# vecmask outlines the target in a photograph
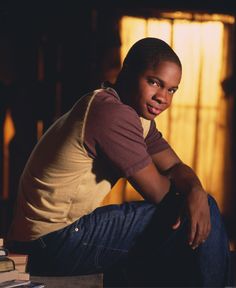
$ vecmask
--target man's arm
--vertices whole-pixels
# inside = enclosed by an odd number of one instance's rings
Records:
[[[128,178],[129,181],[136,190],[146,199],[156,204],[160,203],[164,197],[168,192],[170,188],[170,180],[159,172],[154,163],[151,163],[142,169],[141,169]]]
[[[185,201],[185,211],[187,214],[189,221],[189,230],[188,235],[189,243],[193,249],[202,243],[207,237],[210,231],[210,215],[208,203],[207,194],[203,188],[199,179],[191,168],[183,163],[173,150],[170,148],[159,153],[152,155],[153,163],[147,167],[139,171],[129,179],[131,183],[135,188],[138,191],[146,198],[156,203],[159,203],[168,191],[170,184],[168,181],[168,177],[172,179],[178,189],[184,197]],[[177,229],[182,219],[179,218],[173,228]]]
[[[158,170],[159,170],[161,174],[165,175],[169,178],[173,179],[179,191],[180,191],[184,194],[188,193],[193,190],[198,189],[196,190],[200,189],[204,190],[201,183],[199,179],[195,173],[190,167],[183,163],[174,151],[170,148],[158,153],[152,155],[152,159]]]
[[[208,236],[210,232],[210,213],[208,203],[208,199],[207,194],[204,189],[199,179],[195,173],[190,167],[183,163],[173,150],[170,148],[158,153],[153,155],[152,158],[159,171],[165,175],[171,178],[174,182],[179,191],[184,195],[186,205],[185,206],[186,211],[189,221],[189,228],[188,237],[189,243],[193,249],[195,248],[205,241]],[[178,227],[180,223],[180,219],[176,224],[176,227]]]

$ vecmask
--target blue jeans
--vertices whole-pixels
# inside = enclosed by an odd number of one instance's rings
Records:
[[[184,218],[180,227],[176,230],[171,229],[171,225],[175,220],[182,202],[181,198],[176,196],[171,199],[165,200],[159,205],[155,205],[146,201],[141,201],[126,203],[119,205],[111,205],[98,208],[67,227],[51,233],[31,242],[15,242],[12,248],[14,252],[29,253],[29,264],[28,268],[31,275],[57,275],[61,276],[78,275],[103,272],[105,286],[145,286],[191,287],[195,286],[208,287],[221,287],[230,286],[230,259],[228,241],[224,226],[215,200],[210,195],[208,199],[210,208],[212,228],[208,239],[196,249],[192,251],[187,242],[187,234],[188,220]]]

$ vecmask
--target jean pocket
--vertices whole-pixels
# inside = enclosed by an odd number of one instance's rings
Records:
[[[88,266],[93,266],[96,271],[103,271],[110,267],[116,263],[123,260],[127,257],[128,253],[128,251],[126,250],[111,248],[100,245],[89,244],[84,242],[83,241],[83,246],[87,251],[88,252],[86,260]]]

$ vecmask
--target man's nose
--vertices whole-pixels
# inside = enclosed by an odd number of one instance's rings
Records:
[[[159,104],[165,104],[167,101],[167,93],[166,89],[162,88],[160,89],[159,89],[157,93],[153,96],[153,100],[154,100]]]

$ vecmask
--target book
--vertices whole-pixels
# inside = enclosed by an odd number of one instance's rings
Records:
[[[22,286],[20,287],[25,288],[42,288],[46,287],[45,284],[44,284],[40,282],[36,282],[32,281],[34,282],[31,281],[30,283]]]
[[[0,288],[6,288],[21,287],[29,287],[31,286],[27,286],[32,282],[29,280],[25,281],[19,280],[11,280],[13,281],[8,281],[0,284]]]
[[[15,269],[20,272],[22,273],[26,272],[26,264],[15,264]]]
[[[0,272],[5,272],[10,271],[15,269],[15,265],[13,260],[7,257],[1,257],[0,260]]]
[[[0,275],[0,284],[3,284],[10,281],[29,281],[30,279],[30,274],[25,272],[23,272],[23,273],[16,270],[11,270],[13,271],[5,272],[1,272]]]
[[[3,257],[7,256],[8,254],[8,250],[6,248],[2,247],[0,247],[0,258]]]
[[[2,283],[8,281],[16,280],[18,276],[18,273],[20,273],[16,270],[11,270],[13,271],[1,272],[0,275],[0,283]]]
[[[12,259],[13,260],[15,264],[23,264],[27,263],[28,259],[28,255],[26,254],[20,254],[9,252],[8,254],[8,258]]]
[[[2,238],[0,238],[0,247],[3,247],[4,245],[4,239]]]
[[[15,264],[15,269],[16,269],[20,272],[26,272],[26,269],[28,261],[28,255],[26,254],[18,254],[9,252],[8,257],[9,258],[13,260]]]
[[[0,284],[0,288],[11,288],[15,287],[28,288],[44,288],[45,286],[45,284],[38,282],[15,280],[11,281],[10,281]]]
[[[19,272],[17,276],[17,280],[22,280],[27,281],[25,280],[30,280],[30,274],[25,272],[21,272],[17,271]]]

